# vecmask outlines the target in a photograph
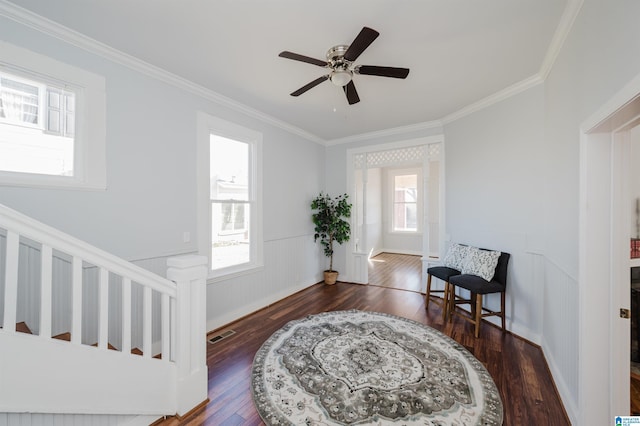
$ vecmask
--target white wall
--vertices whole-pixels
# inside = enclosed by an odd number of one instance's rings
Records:
[[[507,296],[507,328],[535,342],[540,342],[542,330],[542,283],[533,279],[539,274],[534,269],[534,261],[540,250],[544,205],[544,176],[549,155],[542,147],[543,137],[543,110],[544,88],[540,85],[502,102],[445,125],[446,215],[446,231],[451,241],[508,252],[511,256],[508,273]],[[488,305],[499,308],[499,295],[488,296]]]
[[[196,201],[196,112],[202,111],[263,133],[263,163],[265,266],[258,273],[208,285],[208,323],[212,327],[261,307],[275,297],[286,295],[321,280],[322,257],[313,241],[313,230],[310,218],[310,201],[323,187],[325,175],[324,147],[231,108],[157,79],[0,16],[0,39],[106,77],[106,135],[107,191],[93,191],[0,187],[0,202],[21,212],[128,260],[152,261],[156,273],[165,256],[197,251]],[[274,255],[273,250],[296,254],[284,259]],[[191,234],[191,242],[183,242],[184,232]]]

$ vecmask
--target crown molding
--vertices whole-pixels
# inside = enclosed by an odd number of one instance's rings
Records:
[[[539,73],[542,80],[545,80],[550,72],[568,35],[583,4],[584,0],[568,0],[564,11],[561,17],[542,64]]]
[[[441,128],[443,123],[439,120],[434,120],[415,124],[387,129],[340,138],[326,141],[324,145],[329,146],[355,142],[380,138],[390,136],[402,135],[418,131],[436,128]]]
[[[384,136],[399,135],[418,130],[428,129],[448,124],[476,112],[509,98],[544,82],[550,72],[583,4],[584,0],[568,0],[555,32],[538,73],[467,106],[440,119],[428,122],[420,123],[414,125],[358,135],[327,141],[326,146],[365,140]]]
[[[448,124],[473,113],[477,112],[511,97],[544,82],[544,80],[537,74],[530,77],[504,89],[467,106],[453,113],[446,116],[441,120],[443,124]]]
[[[325,140],[304,130],[257,110],[195,83],[120,51],[80,33],[5,0],[0,0],[0,15],[69,44],[87,51],[173,86],[218,104],[279,128],[313,142],[325,145]]]
[[[552,68],[559,53],[569,33],[582,6],[584,0],[568,0],[540,69],[538,73],[530,77],[459,110],[442,118],[442,123],[447,124],[499,102],[544,82]]]
[[[584,0],[568,0],[540,69],[537,74],[465,107],[441,119],[330,140],[325,140],[304,130],[220,94],[106,45],[16,5],[6,0],[0,0],[0,15],[70,44],[173,86],[291,133],[313,142],[327,146],[349,143],[377,138],[407,134],[413,132],[440,127],[495,104],[544,82],[552,68],[583,4]]]

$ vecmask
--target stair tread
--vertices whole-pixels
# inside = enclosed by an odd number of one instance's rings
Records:
[[[117,350],[116,348],[109,343],[108,342],[107,348],[110,350]],[[98,345],[98,343],[97,342],[93,344],[90,346],[97,347]]]
[[[64,333],[62,333],[52,337],[54,339],[62,340],[67,341],[71,341],[71,334],[68,332]]]
[[[143,354],[142,350],[141,350],[138,348],[133,348],[131,351],[132,354],[138,355],[142,356]],[[158,359],[162,359],[162,354],[160,353],[152,357]]]
[[[32,332],[25,322],[20,322],[16,324],[16,332],[19,332],[29,334],[33,334]]]
[[[33,334],[29,328],[24,322],[16,323],[16,331],[24,333]],[[71,332],[65,332],[52,337],[54,339],[66,341],[71,341]],[[138,348],[131,349],[131,354],[142,356],[143,352]],[[108,349],[117,351],[118,349],[108,342]],[[158,359],[162,359],[162,354],[160,353],[152,357]],[[98,347],[98,343],[97,342],[90,346]]]

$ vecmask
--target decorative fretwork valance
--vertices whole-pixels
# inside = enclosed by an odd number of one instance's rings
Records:
[[[424,145],[401,148],[382,151],[363,153],[354,155],[354,165],[356,169],[369,168],[386,167],[407,164],[413,164],[424,161],[425,157],[430,161],[439,160],[441,143]]]

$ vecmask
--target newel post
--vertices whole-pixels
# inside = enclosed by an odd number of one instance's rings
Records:
[[[207,399],[207,390],[206,337],[206,295],[207,257],[192,255],[185,255],[167,259],[167,278],[175,282],[177,289],[175,312],[175,354],[174,358],[177,371],[176,404],[176,411],[178,415],[183,415]]]

